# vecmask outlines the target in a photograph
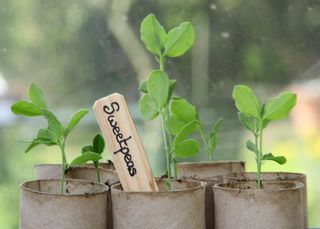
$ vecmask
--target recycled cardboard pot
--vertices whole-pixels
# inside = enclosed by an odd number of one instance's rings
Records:
[[[93,164],[84,164],[86,165],[73,166],[66,171],[65,178],[68,179],[79,179],[96,181],[97,179],[96,170]],[[35,164],[34,169],[35,179],[61,179],[61,164]],[[111,185],[120,181],[113,165],[114,164],[106,163],[100,163],[99,166],[100,177],[101,183],[107,185]]]
[[[178,178],[187,178],[199,180],[212,180],[212,178],[216,178],[218,182],[222,180],[222,176],[225,175],[236,172],[244,172],[245,170],[245,162],[243,161],[214,161],[212,162],[190,162],[178,163],[177,166],[177,174]]]
[[[205,213],[206,229],[214,229],[214,217],[211,216],[214,214],[213,201],[213,192],[212,187],[214,184],[221,183],[223,176],[231,173],[238,172],[245,172],[245,161],[216,161],[212,162],[186,162],[177,164],[177,172],[178,178],[189,178],[206,182],[205,195]]]
[[[186,228],[189,229],[201,229],[205,228],[204,208],[204,183],[199,181],[189,180],[173,180],[172,185],[172,189],[168,190],[165,180],[160,179],[156,181],[160,192],[124,192],[120,184],[116,184],[111,187],[111,194],[113,206],[113,221],[114,229],[139,229],[144,228],[161,229],[165,228],[176,229]]]
[[[229,183],[217,184],[213,186],[214,196],[214,200],[215,216],[215,228],[218,229],[226,228],[269,229],[284,229],[282,228],[299,229],[304,228],[304,213],[303,209],[304,205],[303,190],[304,184],[298,181],[264,181],[262,189],[256,189],[256,181],[230,181]]]
[[[307,180],[306,175],[301,173],[279,172],[265,172],[261,173],[261,178],[262,182],[267,181],[297,181],[302,182],[304,186],[302,191],[303,195],[303,200],[304,222],[304,227],[306,228],[308,227],[307,200]],[[256,179],[256,173],[252,172],[244,172],[246,173],[241,172],[237,172],[235,173],[234,173],[223,176],[223,183],[227,183],[231,181],[255,181]]]
[[[97,179],[96,171],[95,167],[91,164],[84,165],[74,166],[67,170],[65,176],[66,179],[78,179],[96,181]],[[60,179],[61,173],[61,164],[36,164],[34,167],[35,179]],[[110,187],[111,185],[119,182],[119,178],[112,163],[99,163],[100,182]],[[108,194],[108,205],[107,209],[108,213],[107,215],[108,219],[108,224],[107,228],[109,229],[113,228],[112,215],[112,209],[111,194],[109,189]]]
[[[60,180],[35,180],[31,181],[23,182],[20,187],[20,212],[19,229],[33,229],[37,228],[46,229],[52,228],[67,229],[85,229],[90,228],[105,229],[107,225],[107,195],[108,187],[102,184],[90,181],[82,180],[65,180],[64,189],[64,194],[60,194]]]

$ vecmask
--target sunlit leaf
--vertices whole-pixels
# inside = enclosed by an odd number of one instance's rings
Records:
[[[289,113],[295,105],[296,103],[296,94],[294,94],[290,92],[283,92],[278,96],[276,97],[271,99],[266,105],[264,114],[263,119],[268,120],[279,120],[284,118],[288,116]]]
[[[197,119],[197,115],[195,107],[189,103],[189,102],[184,99],[174,99],[171,104],[170,106],[173,114],[177,119],[184,122],[185,123],[189,123],[189,122]]]
[[[76,158],[71,162],[69,166],[78,165],[84,164],[90,161],[94,161],[92,162],[99,161],[103,157],[99,154],[92,152],[86,152],[82,154]]]
[[[198,153],[200,147],[198,142],[194,139],[187,139],[183,141],[182,141],[177,144],[174,145],[174,149],[173,154],[174,152],[174,157],[186,158],[194,156]]]
[[[232,96],[235,102],[235,104],[238,110],[242,113],[248,116],[252,116],[259,119],[260,117],[260,105],[258,100],[251,89],[247,86],[243,85],[236,85],[233,90]]]
[[[58,119],[57,119],[53,113],[48,110],[44,109],[42,109],[43,114],[46,119],[48,123],[48,128],[55,134],[56,138],[56,139],[60,139],[61,136],[64,131],[64,129],[62,125]]]
[[[156,106],[154,102],[149,94],[146,94],[142,96],[139,101],[139,108],[141,116],[146,120],[150,120],[155,119],[158,115],[159,114],[156,107],[154,106]]]
[[[42,115],[42,111],[41,110],[38,106],[32,103],[24,101],[17,101],[11,106],[11,110],[14,114],[19,115],[30,116],[30,117],[34,116],[38,116]]]
[[[47,107],[45,99],[43,94],[41,90],[36,84],[32,83],[31,83],[29,87],[29,97],[32,103],[33,103],[39,107],[40,108],[45,108]]]
[[[169,88],[169,81],[168,77],[165,72],[164,72],[160,70],[153,70],[149,75],[147,81],[147,87],[148,93],[151,97],[157,106],[158,109],[160,109],[168,102]]]
[[[191,23],[189,22],[183,22],[178,26],[172,29],[168,32],[167,39],[165,45],[165,50],[164,54],[167,56],[172,57],[177,57],[182,55],[187,51],[190,49],[194,42],[195,32],[193,27]]]
[[[195,120],[193,121],[192,121],[183,126],[179,132],[174,139],[174,140],[173,144],[175,145],[182,141],[190,135],[195,132],[195,131],[199,126],[199,122]]]
[[[80,121],[89,111],[86,109],[81,109],[77,111],[73,114],[68,123],[66,129],[64,133],[65,136],[67,136],[71,131]]]
[[[165,30],[158,21],[155,15],[154,14],[150,14],[144,18],[141,24],[140,29],[140,33],[141,39],[144,43],[147,49],[152,53],[157,55],[161,55],[161,51],[163,46],[164,46],[166,39],[166,32]]]

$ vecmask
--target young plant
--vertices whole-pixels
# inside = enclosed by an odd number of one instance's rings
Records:
[[[199,146],[198,142],[194,139],[188,138],[191,133],[195,130],[195,125],[191,124],[181,129],[181,133],[179,134],[173,140],[170,130],[170,112],[169,107],[172,99],[172,95],[176,85],[176,80],[170,80],[165,72],[165,59],[168,57],[177,57],[182,55],[190,49],[193,44],[195,35],[193,25],[189,22],[183,22],[178,26],[173,28],[167,33],[163,26],[159,23],[154,14],[150,14],[142,20],[140,29],[141,39],[144,43],[146,47],[154,56],[159,65],[159,70],[155,70],[151,71],[146,81],[141,84],[139,90],[145,94],[139,100],[140,113],[145,120],[152,120],[159,116],[161,121],[161,125],[164,147],[166,153],[168,184],[170,189],[172,176],[171,167],[172,162],[176,163],[176,157],[185,157],[192,156],[198,152]]]
[[[70,164],[70,166],[77,165],[85,164],[90,161],[92,161],[94,166],[96,170],[97,177],[97,181],[100,183],[99,163],[99,160],[102,158],[101,155],[104,149],[105,145],[105,143],[103,137],[99,134],[98,134],[93,138],[92,145],[87,145],[82,148],[82,154],[73,160]]]
[[[195,130],[198,130],[204,145],[204,150],[208,157],[212,161],[213,159],[213,154],[216,148],[217,144],[217,133],[224,118],[219,118],[213,125],[209,133],[206,135],[205,127],[204,123],[200,120],[197,109],[186,100],[178,97],[175,97],[172,101],[170,105],[170,117],[169,119],[171,134],[178,135],[180,130],[189,123],[194,123],[195,127]]]
[[[11,107],[11,111],[15,114],[30,117],[40,116],[45,118],[48,124],[47,128],[42,128],[38,130],[37,136],[32,140],[25,151],[26,153],[35,147],[42,144],[49,146],[55,145],[59,147],[61,152],[62,163],[61,170],[61,193],[63,193],[64,187],[64,178],[65,172],[68,168],[68,165],[66,157],[65,148],[67,138],[73,129],[79,122],[89,111],[86,109],[81,109],[75,112],[71,117],[66,126],[63,126],[61,122],[57,118],[48,108],[43,94],[40,88],[33,83],[31,83],[29,89],[29,97],[30,101],[18,101],[14,103]],[[97,159],[95,157],[91,159]]]
[[[260,176],[261,172],[261,167],[264,161],[270,160],[278,163],[279,164],[283,164],[286,162],[286,158],[283,156],[275,156],[271,153],[264,153],[263,148],[263,131],[271,121],[275,121],[283,119],[287,117],[289,113],[296,104],[296,94],[289,92],[283,92],[276,97],[271,99],[266,102],[259,101],[254,94],[252,90],[248,86],[242,85],[238,85],[234,87],[232,96],[235,102],[235,105],[239,112],[238,113],[240,121],[244,126],[247,129],[253,134],[254,138],[254,143],[250,140],[247,141],[246,146],[249,150],[255,153],[256,157],[257,173],[256,172],[257,189],[262,187]]]
[[[169,57],[177,57],[181,56],[190,49],[193,44],[195,35],[193,25],[189,22],[183,22],[178,26],[173,28],[167,33],[163,26],[161,25],[153,14],[149,14],[142,22],[140,31],[141,35],[141,39],[144,43],[146,47],[154,56],[159,65],[159,69],[150,72],[146,81],[142,82],[139,89],[144,95],[140,98],[139,103],[140,112],[143,118],[147,120],[151,120],[160,117],[162,133],[167,162],[167,168],[168,184],[170,188],[172,174],[171,169],[172,162],[174,166],[174,178],[177,173],[176,168],[177,158],[187,158],[195,155],[199,150],[199,145],[198,141],[190,136],[198,130],[200,130],[201,135],[206,147],[206,152],[211,159],[216,146],[216,133],[222,120],[220,118],[210,132],[208,136],[205,136],[204,126],[199,119],[196,108],[184,99],[179,97],[174,97],[173,94],[176,84],[176,80],[170,80],[165,71],[165,60]]]

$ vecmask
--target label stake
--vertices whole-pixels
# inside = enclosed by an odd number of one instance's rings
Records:
[[[110,153],[111,153],[114,165],[118,174],[120,181],[124,191],[158,191],[158,188],[154,178],[144,150],[132,119],[127,105],[123,96],[119,93],[115,93],[95,101],[93,108],[99,125]]]

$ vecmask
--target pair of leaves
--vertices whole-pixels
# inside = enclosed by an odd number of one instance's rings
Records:
[[[195,132],[195,130],[199,127],[199,123],[197,120],[193,120],[185,125],[179,132],[175,137],[173,143],[173,154],[174,158],[178,157],[182,158],[186,158],[191,157],[197,154],[200,148],[199,144],[197,140],[192,138],[188,138],[191,134]]]
[[[268,154],[263,154],[261,159],[262,161],[266,160],[270,160],[276,162],[281,165],[286,163],[287,160],[286,159],[284,156],[275,156],[271,153],[266,153]],[[248,149],[253,152],[257,155],[259,152],[256,146],[252,141],[248,140],[246,144],[247,149]]]
[[[143,19],[140,28],[140,33],[141,39],[144,43],[147,49],[152,53],[158,56],[178,57],[182,55],[191,48],[193,44],[195,35],[194,28],[190,22],[183,22],[178,26],[171,29],[167,34],[164,28],[157,19],[154,14],[150,14]]]
[[[171,97],[176,84],[176,80],[170,80],[164,71],[159,70],[151,71],[147,79],[140,88],[145,94],[140,98],[139,102],[139,106],[140,112],[143,118],[147,120],[151,120],[157,117],[162,108],[167,105]]]
[[[254,94],[251,88],[247,87],[249,86],[242,85],[235,86],[233,91],[232,96],[235,102],[237,109],[246,116],[254,118],[258,120],[271,121],[280,120],[288,116],[289,113],[296,104],[296,94],[289,92],[284,92],[280,93],[277,97],[271,99],[264,105],[260,103]]]
[[[15,114],[18,115],[22,115],[30,117],[43,115],[42,110],[42,109],[47,108],[46,102],[43,94],[41,90],[38,86],[33,83],[31,83],[29,87],[29,96],[30,102],[24,101],[18,101],[14,103],[11,107],[11,111]]]
[[[31,83],[29,87],[29,96],[30,102],[26,101],[18,101],[11,106],[11,109],[14,114],[22,115],[31,117],[34,116],[43,116],[47,120],[48,126],[46,129],[41,129],[39,130],[36,138],[32,140],[30,144],[27,148],[25,152],[29,151],[37,145],[44,144],[48,146],[60,144],[62,137],[66,138],[71,131],[88,112],[88,109],[81,109],[76,112],[70,119],[68,123],[66,128],[64,128],[60,121],[56,117],[52,112],[48,110],[47,105],[43,93],[39,87],[35,84]]]
[[[238,116],[240,121],[246,129],[250,130],[253,133],[259,132],[260,130],[260,122],[262,122],[262,129],[266,128],[268,124],[271,121],[267,120],[264,120],[256,119],[252,117],[246,115],[240,112],[238,112]]]
[[[169,121],[170,131],[175,137],[173,141],[173,153],[174,157],[186,158],[194,156],[199,150],[200,146],[197,140],[189,137],[192,134],[199,128],[199,122],[197,119],[197,113],[195,107],[186,100],[178,97],[175,97],[172,101],[170,105],[171,115],[168,121]]]
[[[197,120],[197,112],[195,107],[186,100],[178,97],[174,98],[176,99],[173,99],[170,105],[171,115],[169,118],[169,121],[170,131],[173,135],[177,135],[184,126],[193,121]]]
[[[105,145],[105,143],[103,137],[99,134],[98,134],[93,138],[92,145],[88,145],[83,147],[82,150],[82,154],[73,160],[70,164],[71,166],[73,165],[77,165],[84,164],[90,161],[91,161],[96,164],[97,164],[102,157],[101,155],[104,149]]]
[[[26,149],[26,153],[36,146],[43,144],[48,146],[61,144],[60,143],[62,142],[62,137],[66,138],[71,131],[80,121],[88,112],[88,110],[86,109],[81,109],[74,113],[70,119],[68,123],[66,128],[64,128],[60,121],[59,121],[53,113],[46,109],[42,109],[42,114],[47,121],[48,125],[47,129],[40,129],[37,136]]]

